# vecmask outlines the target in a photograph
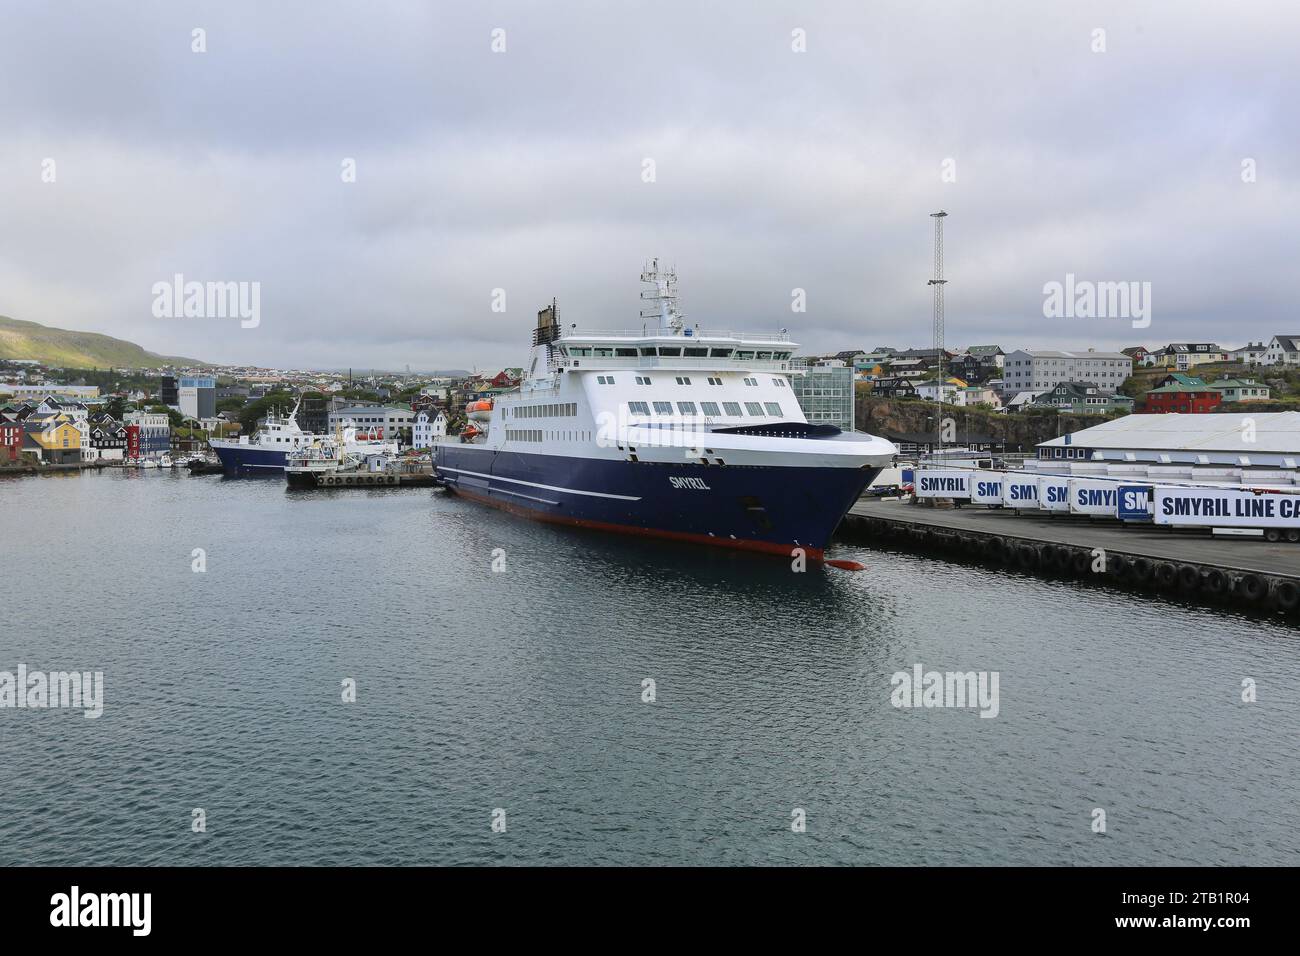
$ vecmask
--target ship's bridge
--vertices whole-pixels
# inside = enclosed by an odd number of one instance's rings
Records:
[[[724,371],[728,369],[789,372],[793,353],[799,348],[785,332],[752,332],[705,330],[686,328],[678,330],[592,330],[571,328],[562,330],[551,339],[551,369],[599,370],[618,369],[668,369]]]

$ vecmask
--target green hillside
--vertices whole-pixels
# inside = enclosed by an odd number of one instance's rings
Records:
[[[193,359],[159,355],[147,351],[133,343],[102,334],[64,330],[0,316],[0,359],[27,359],[58,367],[93,368],[123,367],[154,368],[171,365],[188,366],[205,364]]]

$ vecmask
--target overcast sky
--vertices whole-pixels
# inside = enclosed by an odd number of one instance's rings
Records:
[[[0,38],[0,315],[125,337],[157,352],[282,367],[484,368],[523,364],[537,308],[558,296],[563,322],[606,328],[639,328],[638,272],[651,255],[676,262],[687,319],[707,328],[788,329],[806,352],[930,344],[933,210],[946,208],[947,344],[1069,348],[1208,339],[1230,345],[1300,330],[1296,307],[1300,5],[1289,2],[825,2],[469,3],[5,1]],[[1151,282],[1151,327],[1136,331],[1126,319],[1044,318],[1043,284],[1066,277]],[[155,318],[153,284],[179,273],[188,280],[260,282],[260,326],[245,329],[233,318]],[[794,288],[806,289],[807,312],[791,312]],[[194,28],[206,31],[206,53],[192,52]],[[493,289],[505,289],[506,312],[492,312]],[[356,161],[356,182],[342,181],[346,158]],[[493,30],[504,30],[505,52],[493,52]],[[1255,182],[1243,182],[1243,160],[1253,160]]]

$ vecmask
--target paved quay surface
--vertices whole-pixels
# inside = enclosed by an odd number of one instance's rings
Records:
[[[1300,578],[1300,543],[1268,543],[1259,538],[1212,536],[1207,532],[1173,532],[1152,527],[1106,523],[1078,516],[1027,513],[1017,516],[1014,511],[967,505],[959,509],[939,509],[915,506],[902,502],[863,498],[850,510],[849,514],[952,530],[993,535],[1041,543],[1063,544],[1089,548],[1101,548],[1119,553],[1235,570]]]

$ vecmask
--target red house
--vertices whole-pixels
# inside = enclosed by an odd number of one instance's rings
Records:
[[[20,460],[24,433],[23,426],[19,423],[6,420],[0,420],[0,464],[11,464]]]
[[[140,426],[137,424],[131,424],[126,426],[126,437],[127,441],[125,457],[129,459],[136,459],[140,457],[141,453],[141,443]]]
[[[1199,386],[1176,383],[1173,383],[1150,390],[1146,396],[1145,413],[1176,413],[1191,414],[1212,412],[1222,402],[1222,393],[1203,385]]]

